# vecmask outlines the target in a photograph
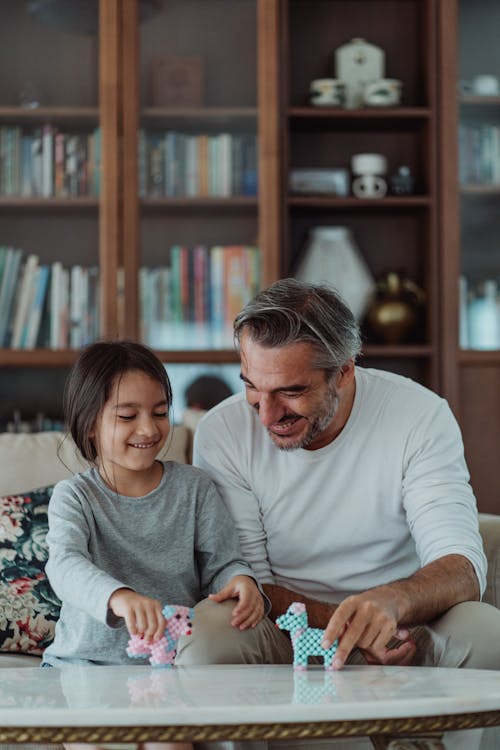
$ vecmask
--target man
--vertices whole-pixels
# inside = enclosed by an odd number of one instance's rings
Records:
[[[361,336],[353,315],[332,289],[284,278],[256,296],[236,318],[234,326],[245,392],[220,403],[201,421],[195,437],[194,462],[213,477],[238,527],[243,551],[271,602],[273,619],[295,601],[306,602],[311,626],[325,629],[323,645],[339,640],[334,667],[340,670],[347,661],[403,665],[412,664],[500,669],[500,612],[479,601],[485,586],[486,562],[478,529],[476,504],[468,479],[459,429],[445,401],[409,379],[385,372],[355,366]],[[288,637],[276,629],[259,629],[259,636],[273,652],[261,660],[291,661]]]

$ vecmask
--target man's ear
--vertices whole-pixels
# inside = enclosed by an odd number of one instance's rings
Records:
[[[355,366],[354,361],[355,360],[351,359],[341,367],[337,373],[336,380],[336,386],[339,388],[344,388],[352,384],[354,380],[355,370]]]

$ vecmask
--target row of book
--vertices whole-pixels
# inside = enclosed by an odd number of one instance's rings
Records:
[[[99,279],[98,268],[75,265],[66,269],[59,260],[51,264],[42,264],[35,253],[25,253],[19,248],[0,246],[0,348],[6,348],[27,350],[42,347],[57,349],[78,348],[97,339],[99,335]]]
[[[484,124],[475,126],[460,124],[459,129],[459,179],[461,185],[477,184],[488,185],[500,185],[500,126]]]
[[[232,324],[236,315],[260,288],[260,252],[254,246],[198,246],[191,248],[175,245],[168,251],[165,264],[157,267],[142,267],[139,272],[142,340],[159,349],[223,348],[232,346]],[[35,253],[27,253],[17,248],[0,246],[0,348],[27,350],[36,348],[77,349],[99,338],[99,269],[76,264],[66,269],[60,261],[44,265]]]
[[[172,131],[162,132],[140,130],[138,151],[139,185],[139,197],[210,197],[255,196],[257,192],[257,148],[256,135],[243,133],[195,134]]]
[[[141,267],[139,279],[142,327],[141,332],[142,340],[158,349],[202,349],[233,347],[232,324],[235,317],[242,308],[257,292],[260,287],[260,254],[258,248],[251,246],[198,246],[191,248],[177,245],[170,248],[165,265],[153,268]]]
[[[0,127],[0,196],[21,197],[41,197],[48,198],[98,196],[100,192],[101,152],[101,132],[99,128],[89,132],[62,132],[49,124],[45,126],[28,130],[18,126],[10,127]]]

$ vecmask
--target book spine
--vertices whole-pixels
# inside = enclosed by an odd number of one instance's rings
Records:
[[[36,272],[38,265],[38,255],[30,254],[25,263],[20,283],[16,292],[16,305],[12,332],[11,349],[20,349],[22,345],[24,328],[27,322],[28,312],[29,312],[34,294]]]

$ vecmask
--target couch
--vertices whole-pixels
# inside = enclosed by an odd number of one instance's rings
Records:
[[[73,442],[67,438],[61,442],[62,435],[58,433],[40,433],[36,434],[0,434],[0,499],[7,496],[28,495],[35,515],[43,509],[42,516],[46,523],[46,501],[41,494],[41,504],[37,507],[37,493],[32,491],[52,484],[85,467],[85,463],[79,455]],[[487,589],[483,600],[500,607],[500,516],[480,514],[480,527],[489,564]],[[183,425],[174,427],[170,438],[159,456],[185,463],[190,462],[192,446],[192,435],[190,430]],[[22,652],[22,646],[16,653],[3,647],[1,641],[0,646],[0,666],[39,666],[39,656]],[[354,738],[343,740],[314,742],[314,747],[321,750],[333,747],[338,750],[367,750],[373,746],[367,738]],[[303,746],[298,742],[288,743],[269,743],[270,750],[303,750]],[[0,550],[5,546],[10,530],[0,522]],[[0,590],[5,587],[5,577],[0,570]],[[0,610],[0,622],[5,623],[5,614]],[[0,750],[15,750],[8,747],[0,745]],[[47,746],[44,750],[57,750]]]

